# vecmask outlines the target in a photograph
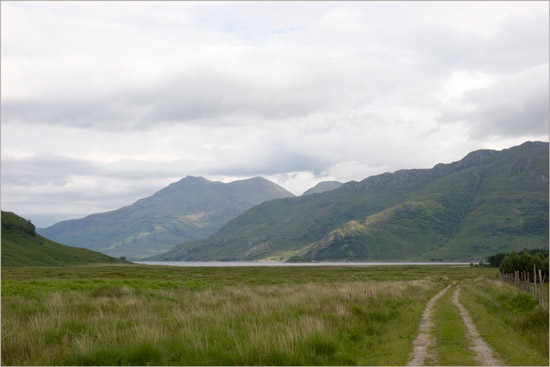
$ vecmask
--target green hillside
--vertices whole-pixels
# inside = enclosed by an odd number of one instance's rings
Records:
[[[36,233],[34,225],[29,221],[22,218],[13,213],[1,211],[1,216],[1,262],[2,267],[52,266],[80,265],[96,263],[122,263],[122,260],[111,257],[104,254],[86,249],[67,246],[54,242],[43,237]]]
[[[467,260],[483,257],[498,251],[548,246],[548,143],[529,142],[519,146],[501,151],[483,150],[472,152],[461,160],[450,164],[439,164],[431,169],[404,170],[370,177],[360,182],[349,182],[337,189],[314,195],[271,201],[255,207],[231,221],[208,239],[183,244],[154,259],[161,260],[253,260],[259,259],[312,260]]]
[[[227,183],[209,181],[201,177],[188,176],[177,182],[173,183],[149,197],[139,200],[133,204],[113,211],[91,215],[81,219],[60,222],[50,227],[37,230],[43,235],[54,240],[74,246],[84,247],[118,257],[124,256],[130,259],[138,259],[166,251],[183,242],[208,237],[230,220],[254,206],[268,200],[294,196],[290,192],[272,182],[259,177]]]

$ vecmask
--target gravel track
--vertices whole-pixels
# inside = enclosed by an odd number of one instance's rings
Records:
[[[452,299],[454,304],[459,310],[459,312],[464,322],[468,329],[468,337],[471,343],[470,347],[475,354],[475,357],[482,366],[500,366],[504,364],[497,358],[496,354],[481,337],[476,328],[468,312],[460,302],[458,299],[461,288],[457,287]]]
[[[411,366],[420,366],[425,365],[425,361],[428,356],[428,348],[434,345],[435,341],[431,333],[434,327],[432,319],[433,309],[435,302],[449,289],[451,285],[448,285],[446,288],[430,299],[423,313],[419,328],[419,332],[413,344],[414,347],[410,361],[408,365]]]

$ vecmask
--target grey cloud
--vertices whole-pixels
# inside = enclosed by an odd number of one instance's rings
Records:
[[[51,98],[51,96],[46,96],[42,99],[35,98],[22,100],[15,100],[5,99],[2,103],[2,120],[6,123],[40,123],[54,125],[68,125],[78,127],[92,127],[101,122],[112,121],[114,116],[109,116],[108,110],[105,109],[105,104],[101,102],[88,99],[76,100],[66,100],[62,98]]]
[[[535,135],[535,136],[548,134],[548,93],[534,93],[514,101],[507,100],[511,103],[505,104],[489,103],[481,104],[472,112],[465,114],[464,118],[472,122],[473,126],[472,132],[472,136],[479,139],[485,138],[488,136],[501,136],[510,137]],[[478,100],[489,97],[486,93],[473,93],[468,97]]]
[[[231,122],[239,121],[238,116],[257,118],[258,123],[262,119],[283,119],[303,116],[326,109],[332,104],[333,94],[328,88],[332,80],[317,79],[311,83],[300,82],[274,86],[260,79],[253,80],[247,75],[229,75],[216,73],[215,70],[205,67],[194,72],[175,76],[169,81],[161,82],[146,89],[128,89],[102,95],[88,91],[72,96],[53,95],[21,100],[4,99],[1,119],[8,123],[29,123],[54,124],[82,127],[91,127],[109,130],[122,130],[138,128],[147,129],[158,123],[180,123],[203,124],[213,120],[217,124],[223,124],[224,120],[219,117],[236,116]],[[335,75],[330,79],[338,79]]]
[[[309,154],[295,150],[291,147],[275,143],[266,146],[264,151],[251,152],[250,155],[255,157],[250,157],[247,164],[243,165],[241,161],[234,160],[223,165],[219,165],[208,170],[207,174],[212,175],[229,175],[246,176],[269,175],[281,174],[289,172],[308,171],[314,174],[319,174],[329,166],[331,163],[318,157],[313,154]]]
[[[82,160],[74,159],[46,154],[36,156],[17,159],[2,157],[2,185],[11,185],[42,186],[46,185],[61,186],[65,185],[68,181],[69,174],[89,174],[90,171],[96,170],[96,168],[92,163]]]
[[[45,154],[39,154],[34,156],[21,158],[2,157],[2,185],[15,186],[19,185],[30,186],[46,186],[63,187],[73,180],[73,176],[128,180],[143,180],[151,177],[162,178],[177,177],[177,174],[169,164],[153,164],[132,160],[123,160],[112,163],[100,164],[84,159],[71,158],[59,155]]]
[[[465,121],[470,127],[470,137],[477,139],[482,139],[493,136],[513,137],[522,136],[533,136],[546,135],[548,131],[548,102],[549,98],[548,75],[548,65],[502,79],[486,89],[471,90],[465,93],[462,99],[463,103],[471,104],[474,108],[465,112],[451,108],[444,112],[440,118],[440,122]]]

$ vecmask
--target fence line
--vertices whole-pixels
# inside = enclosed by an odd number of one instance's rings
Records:
[[[538,280],[537,277],[537,271],[534,272],[536,278],[530,279],[532,273],[528,272],[515,271],[514,273],[500,274],[500,280],[506,282],[513,284],[526,291],[532,294],[533,297],[537,299],[539,303],[544,310],[548,311],[548,290],[545,286],[545,277],[542,277],[541,271],[538,270]]]

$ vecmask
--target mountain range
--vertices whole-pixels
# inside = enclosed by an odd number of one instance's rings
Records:
[[[272,199],[293,197],[293,194],[272,182],[260,177],[226,183],[209,181],[201,177],[188,176],[177,182],[173,183],[149,197],[139,200],[133,204],[113,211],[90,215],[84,218],[59,222],[47,228],[38,229],[39,233],[51,239],[68,245],[88,248],[113,256],[124,256],[129,259],[138,259],[164,252],[183,242],[207,237],[235,217],[256,205]]]
[[[295,261],[349,260],[362,261],[389,260],[464,260],[479,259],[496,252],[548,246],[548,142],[528,142],[518,146],[500,151],[478,150],[453,163],[437,165],[430,169],[410,169],[369,177],[359,182],[351,181],[329,191],[265,202],[252,208],[231,220],[208,238],[184,243],[165,253],[154,256],[149,260],[272,260]]]
[[[99,263],[124,263],[124,261],[108,256],[104,254],[86,249],[67,246],[51,241],[37,234],[35,227],[31,222],[11,212],[7,212],[1,211],[1,235],[2,249],[1,253],[2,267],[54,266],[81,265]]]

